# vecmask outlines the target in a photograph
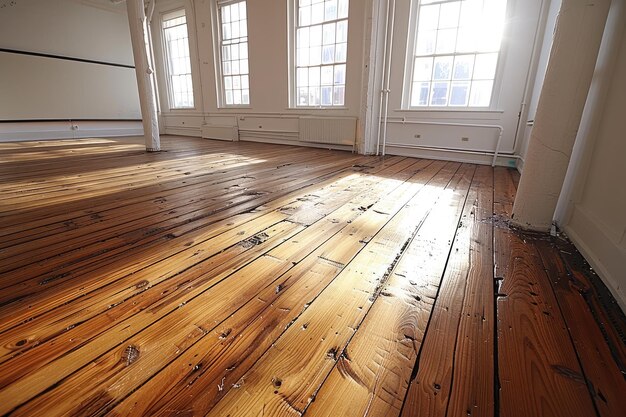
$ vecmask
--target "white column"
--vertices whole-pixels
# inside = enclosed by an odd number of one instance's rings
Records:
[[[538,104],[535,121],[513,210],[513,222],[520,227],[533,230],[546,231],[550,229],[557,203],[563,184],[586,99],[591,83],[611,1],[607,0],[562,0],[548,65]]]
[[[144,2],[143,0],[127,0],[127,11],[129,22],[131,38],[140,103],[145,140],[146,150],[150,152],[160,151],[160,141],[156,106],[151,78],[153,70],[149,67],[147,53],[145,45],[144,28],[146,21]]]

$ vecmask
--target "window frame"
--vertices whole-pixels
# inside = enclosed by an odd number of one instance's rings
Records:
[[[239,108],[252,108],[250,57],[249,15],[247,0],[213,0],[211,4],[212,15],[214,64],[216,82],[217,104],[218,108],[234,109]],[[223,39],[222,34],[221,11],[221,7],[241,2],[242,1],[246,2],[246,18],[248,53],[248,78],[249,104],[226,104],[226,92],[224,83],[224,79],[222,55],[222,45]]]
[[[195,83],[193,75],[193,65],[191,45],[191,39],[189,33],[190,22],[187,13],[186,8],[183,6],[181,7],[165,11],[160,14],[159,25],[159,29],[161,41],[164,71],[167,96],[168,109],[171,111],[188,111],[197,109],[197,102],[195,92]],[[184,16],[187,33],[187,43],[189,51],[189,66],[190,70],[189,74],[191,78],[191,90],[193,102],[193,106],[177,107],[174,106],[173,86],[172,85],[170,66],[170,54],[168,44],[165,33],[166,28],[162,27],[165,21],[173,19]],[[178,15],[180,16],[174,17],[172,17]]]
[[[327,22],[321,22],[321,24],[343,21],[347,21],[346,42],[345,79],[344,90],[344,99],[342,105],[322,105],[320,99],[320,105],[308,105],[304,106],[298,105],[297,89],[297,34],[299,18],[299,0],[288,0],[288,17],[287,21],[288,29],[288,69],[289,84],[288,87],[288,105],[290,110],[347,110],[348,108],[346,103],[348,95],[349,53],[350,12],[351,8],[348,0],[348,17],[337,19]],[[336,63],[330,64],[320,64],[319,67],[331,65],[337,65]]]
[[[499,101],[504,73],[504,68],[503,63],[506,62],[507,48],[506,36],[507,31],[506,26],[509,21],[515,0],[507,0],[506,10],[504,15],[505,27],[503,31],[496,66],[489,106],[435,106],[431,105],[423,106],[411,106],[411,98],[413,90],[413,75],[415,68],[415,60],[416,58],[415,49],[417,41],[418,31],[419,12],[421,0],[411,0],[409,19],[409,23],[405,61],[405,69],[402,84],[401,111],[428,112],[501,112],[499,105]],[[468,55],[472,54],[477,55],[491,52],[454,52],[449,54],[440,54],[446,56]],[[459,0],[439,0],[431,4],[441,4],[448,3]],[[437,53],[431,56],[437,56]]]

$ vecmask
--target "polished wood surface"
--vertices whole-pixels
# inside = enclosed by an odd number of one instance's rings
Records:
[[[162,153],[145,153],[140,138],[62,140],[0,144],[0,414],[18,415],[379,416],[623,416],[626,409],[624,317],[603,285],[566,239],[521,233],[507,224],[520,175],[509,169],[392,156],[383,158],[318,149],[164,136]]]

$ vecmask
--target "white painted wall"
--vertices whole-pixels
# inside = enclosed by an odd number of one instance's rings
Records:
[[[610,289],[624,310],[626,310],[626,238],[626,188],[623,168],[626,145],[624,138],[624,110],[626,106],[626,20],[626,6],[622,0],[613,0],[594,76],[594,80],[589,94],[567,176],[555,218]]]
[[[89,63],[0,52],[0,120],[50,119],[140,119],[137,88],[133,69]],[[13,5],[7,5],[0,13],[0,48],[57,55],[133,66],[128,25],[124,4],[114,5],[106,0],[16,0]],[[68,123],[26,125],[22,123],[7,124],[0,122],[0,140],[14,140],[20,138],[42,139],[48,137],[82,137],[81,127],[103,135],[128,134],[141,134],[141,123],[103,123],[95,127],[90,123],[75,122],[72,126]]]

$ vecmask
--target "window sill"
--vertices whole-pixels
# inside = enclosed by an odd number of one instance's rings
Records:
[[[234,105],[232,106],[220,106],[219,105],[218,110],[232,110],[246,109],[250,109],[254,108],[250,105]]]
[[[340,110],[345,111],[349,110],[349,108],[344,106],[331,106],[327,107],[313,106],[300,106],[296,107],[290,107],[285,110],[296,111],[300,111],[302,110],[309,111],[313,110],[324,111]]]

